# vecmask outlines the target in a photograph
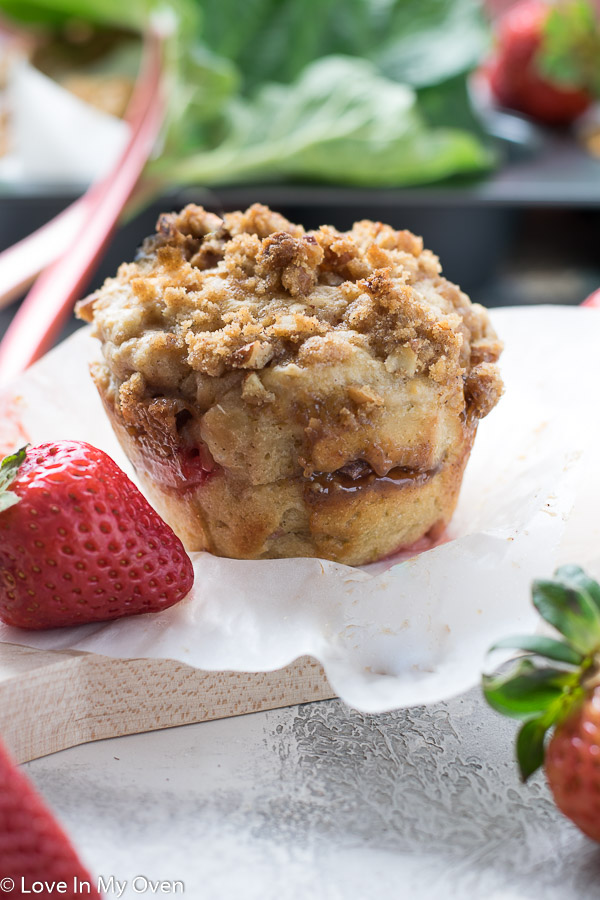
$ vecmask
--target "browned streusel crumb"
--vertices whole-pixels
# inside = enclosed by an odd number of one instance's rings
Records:
[[[99,337],[112,343],[117,357],[121,345],[146,333],[143,351],[144,359],[164,352],[164,332],[171,334],[179,351],[179,367],[215,376],[234,368],[260,369],[274,360],[278,362],[292,358],[308,337],[333,332],[364,347],[372,356],[385,359],[398,344],[410,345],[419,358],[419,368],[426,368],[444,355],[450,368],[456,368],[459,355],[464,368],[482,361],[494,362],[502,349],[490,329],[487,314],[441,276],[438,261],[414,235],[373,222],[359,221],[350,232],[340,233],[326,225],[311,234],[257,203],[245,213],[227,213],[223,219],[192,204],[178,214],[166,214],[160,217],[157,236],[147,239],[135,263],[122,266],[116,279],[109,280],[103,289],[79,305],[78,314],[88,321],[95,319]]]
[[[233,556],[320,554],[355,563],[388,551],[396,536],[421,535],[435,521],[449,519],[477,423],[497,403],[503,387],[495,364],[502,350],[485,311],[441,275],[439,261],[414,234],[364,219],[342,234],[330,225],[308,232],[258,203],[243,212],[228,213],[222,218],[195,205],[160,217],[156,235],[145,240],[135,262],[121,266],[116,277],[78,306],[78,315],[93,323],[106,361],[94,375],[116,430],[140,468],[146,465],[140,454],[165,460],[183,452],[199,454],[214,476],[194,497],[193,524],[179,529],[193,545],[195,528],[202,536],[194,543]],[[342,478],[359,478],[363,508],[374,502],[365,553],[357,549],[352,522],[361,520],[361,510],[350,512],[350,497],[333,499],[314,476],[338,472]],[[379,522],[381,486],[376,480],[397,469],[428,475],[427,485],[415,481],[390,503],[387,515],[399,517],[388,541]],[[243,495],[249,525],[228,517],[228,502],[238,507]]]

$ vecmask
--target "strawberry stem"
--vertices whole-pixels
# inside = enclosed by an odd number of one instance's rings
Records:
[[[543,41],[537,59],[538,66],[543,76],[564,89],[569,90],[583,90],[596,97],[600,96],[600,68],[598,61],[600,50],[600,22],[595,6],[588,0],[566,0],[550,7],[543,33]]]
[[[17,474],[19,469],[26,457],[27,445],[14,453],[4,458],[0,464],[0,513],[4,511],[19,502],[19,498],[14,492],[7,490],[13,482]]]
[[[589,668],[582,673],[581,681],[581,685],[584,690],[592,690],[599,686],[600,686],[600,650],[594,656]]]

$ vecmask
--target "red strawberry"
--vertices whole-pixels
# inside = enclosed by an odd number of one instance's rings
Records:
[[[505,674],[483,677],[483,688],[487,701],[500,712],[524,720],[517,739],[517,757],[524,781],[545,761],[546,776],[558,807],[589,837],[600,843],[600,585],[575,566],[564,566],[555,573],[556,581],[537,581],[533,587],[533,602],[540,613],[566,640],[537,636],[516,637],[502,641],[493,648],[513,648],[526,651],[528,655],[520,660]],[[559,666],[545,667],[535,665],[533,655],[551,660]],[[554,731],[546,750],[545,743],[547,734],[554,727]]]
[[[582,306],[596,308],[600,308],[600,287],[594,291],[583,301]]]
[[[600,46],[599,28],[593,8],[583,0],[574,0],[554,7],[543,0],[519,0],[500,18],[496,28],[497,47],[495,56],[486,68],[492,90],[502,106],[522,112],[545,124],[559,126],[571,123],[588,108],[599,87],[597,57]]]
[[[19,898],[24,896],[23,888],[34,896],[48,899],[57,896],[72,898],[84,896],[99,898],[94,882],[80,861],[68,838],[47,807],[23,773],[16,768],[2,745],[0,746],[0,897]],[[46,886],[42,890],[32,888],[34,881]],[[90,885],[90,893],[84,884],[81,891],[77,889],[82,882]],[[61,882],[65,883],[65,890],[58,890],[57,884]]]
[[[193,586],[193,567],[180,541],[111,458],[103,452],[83,442],[65,441],[43,444],[6,458],[0,466],[0,618],[8,624],[31,629],[38,629],[100,621],[166,609],[181,600]]]
[[[557,806],[568,817],[589,837],[600,843],[600,688],[588,691],[580,705],[558,726],[546,751],[545,766],[546,775],[553,792]]]

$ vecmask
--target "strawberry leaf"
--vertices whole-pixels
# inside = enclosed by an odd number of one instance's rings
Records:
[[[525,782],[544,762],[544,743],[546,734],[552,723],[547,716],[542,716],[526,722],[520,729],[517,737],[516,748],[517,758],[522,779]]]
[[[532,590],[533,603],[542,617],[568,639],[568,643],[585,656],[592,654],[600,647],[600,608],[588,591],[576,586],[571,578],[565,580],[560,577],[560,570],[555,574],[561,579],[556,581],[535,581]]]
[[[25,459],[26,455],[27,445],[14,453],[4,458],[0,464],[0,513],[19,502],[19,497],[8,489],[13,482],[21,465]]]
[[[592,678],[595,687],[597,655],[600,651],[600,586],[578,566],[568,564],[555,571],[555,581],[535,581],[532,590],[533,602],[543,618],[567,638],[567,642],[540,635],[510,637],[497,642],[490,650],[515,649],[547,658],[574,668],[542,668],[535,665],[530,655],[516,661],[508,671],[482,677],[482,685],[485,698],[493,708],[505,715],[524,720],[518,734],[516,749],[522,779],[526,780],[543,764],[546,733],[569,717],[589,691],[588,678]]]
[[[580,667],[584,660],[584,656],[572,647],[564,642],[549,637],[538,635],[524,635],[503,639],[492,646],[490,652],[499,649],[513,649],[526,651],[552,660]]]
[[[587,595],[588,600],[600,610],[600,584],[590,577],[585,572],[581,567],[574,565],[565,565],[556,570],[555,575],[565,586],[571,589],[577,590]]]
[[[529,719],[546,713],[550,707],[563,698],[577,682],[577,674],[560,669],[548,668],[542,669],[535,666],[530,659],[522,659],[507,673],[495,675],[484,675],[482,681],[483,690],[487,701],[494,709],[510,717],[521,719]]]

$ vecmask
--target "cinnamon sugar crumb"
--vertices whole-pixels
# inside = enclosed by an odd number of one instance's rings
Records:
[[[440,275],[439,262],[414,234],[365,220],[356,223],[350,231],[343,233],[328,225],[310,233],[260,204],[221,218],[192,203],[180,212],[161,215],[156,235],[146,240],[136,261],[121,267],[116,278],[78,305],[78,316],[94,323],[109,352],[118,359],[123,342],[142,339],[145,357],[164,352],[166,332],[171,335],[178,349],[177,378],[192,371],[215,377],[240,368],[257,369],[295,359],[334,363],[345,356],[340,344],[350,341],[387,365],[388,372],[426,370],[434,381],[444,381],[462,370],[469,378],[469,393],[478,411],[488,407],[494,394],[495,370],[475,369],[482,363],[494,363],[502,350],[485,312]],[[400,347],[410,348],[411,362],[395,369],[394,356]],[[160,388],[161,379],[156,366],[152,384]],[[478,371],[485,383],[478,389]]]

